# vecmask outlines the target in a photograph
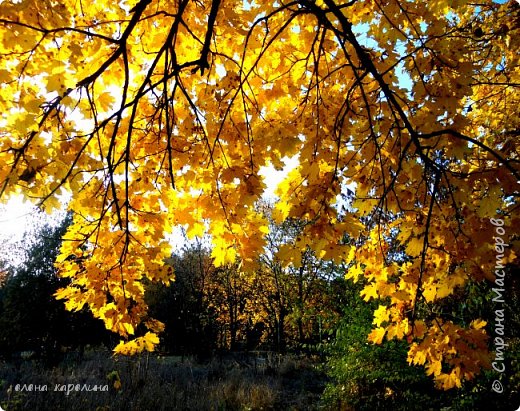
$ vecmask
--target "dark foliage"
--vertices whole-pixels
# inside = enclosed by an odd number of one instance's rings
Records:
[[[8,269],[8,278],[5,285],[0,290],[0,356],[17,358],[21,352],[29,352],[36,357],[40,357],[52,362],[59,360],[63,353],[72,349],[82,349],[89,344],[109,343],[110,336],[101,322],[95,320],[84,310],[80,312],[66,312],[63,302],[55,299],[54,294],[60,288],[66,285],[67,280],[58,278],[53,263],[59,251],[62,236],[70,222],[69,216],[58,227],[45,225],[31,238],[25,237],[31,242],[27,249],[27,257],[21,265]]]
[[[204,288],[209,276],[208,259],[208,252],[199,245],[184,249],[182,254],[173,255],[170,262],[174,268],[176,281],[167,287],[160,284],[152,284],[148,287],[146,296],[150,309],[151,316],[165,323],[165,330],[161,337],[161,349],[166,352],[174,354],[182,354],[186,355],[193,354],[206,358],[217,346],[217,326],[214,313],[204,295]]]

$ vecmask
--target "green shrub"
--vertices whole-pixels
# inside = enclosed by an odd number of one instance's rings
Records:
[[[390,341],[378,346],[368,343],[367,336],[371,330],[373,305],[365,303],[359,296],[359,286],[351,284],[348,291],[349,297],[346,303],[345,314],[336,333],[336,338],[326,349],[328,356],[327,371],[331,379],[324,393],[323,400],[328,407],[336,409],[376,410],[381,409],[422,409],[426,410],[435,405],[434,399],[417,393],[434,393],[433,384],[421,368],[411,367],[406,363],[407,351],[406,344],[401,341]]]
[[[373,312],[375,304],[367,304],[358,296],[362,285],[350,283],[345,308],[345,314],[337,330],[335,340],[325,348],[327,357],[326,370],[331,380],[325,390],[322,400],[326,409],[343,410],[470,410],[516,410],[520,404],[519,392],[520,382],[520,340],[511,338],[506,355],[507,372],[501,378],[507,392],[496,394],[491,389],[492,382],[499,376],[493,371],[484,372],[474,380],[466,383],[459,390],[441,391],[435,389],[432,378],[426,376],[424,368],[407,365],[407,344],[403,341],[385,341],[380,345],[373,345],[366,340],[372,326]]]

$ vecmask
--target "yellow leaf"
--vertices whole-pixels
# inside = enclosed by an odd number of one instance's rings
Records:
[[[298,269],[301,265],[301,251],[297,249],[291,244],[284,244],[279,247],[279,250],[276,255],[281,262],[285,265],[291,264]]]
[[[426,324],[422,321],[420,320],[416,320],[413,325],[413,334],[415,338],[421,339],[423,338],[427,330]]]
[[[107,111],[111,109],[113,104],[115,101],[114,97],[113,97],[112,93],[108,92],[103,92],[98,96],[97,101],[100,105],[103,111]]]
[[[379,327],[383,323],[387,321],[389,321],[390,315],[390,314],[387,307],[382,305],[379,305],[378,309],[374,311],[374,315],[373,324],[374,324]]]
[[[418,345],[414,343],[409,350],[407,360],[409,364],[421,365],[425,364],[425,363],[427,359],[427,354],[425,350],[420,349]]]
[[[460,373],[460,368],[456,368],[449,373],[450,374],[445,373],[438,375],[436,375],[435,380],[436,386],[444,390],[448,390],[455,387],[460,388],[462,384],[461,385],[461,380],[459,374],[458,376],[457,369]]]
[[[212,251],[212,256],[214,259],[214,266],[219,267],[228,264],[234,263],[236,256],[236,252],[235,248],[231,245],[227,245],[224,243],[215,246]]]
[[[206,231],[206,227],[203,223],[195,222],[188,228],[187,232],[186,232],[189,239],[192,239],[196,237],[203,237]]]
[[[424,245],[424,241],[422,238],[412,237],[408,242],[406,246],[406,253],[411,256],[414,257],[418,256],[422,253]]]
[[[356,283],[359,279],[363,274],[363,270],[359,264],[356,264],[349,268],[345,275],[346,280],[347,279],[353,279]]]
[[[477,330],[484,328],[487,324],[487,322],[483,320],[479,319],[478,319],[471,321],[470,327]]]
[[[381,344],[385,335],[386,331],[384,327],[380,327],[373,329],[369,335],[368,338],[369,341],[375,344]]]
[[[154,351],[156,345],[159,344],[159,340],[158,336],[154,333],[150,332],[147,332],[143,338],[143,341],[145,345],[146,350],[150,352]]]
[[[359,214],[362,216],[366,216],[367,215],[378,205],[379,201],[380,200],[374,199],[356,199],[353,203],[353,207],[357,209]]]
[[[439,376],[441,373],[442,368],[442,364],[440,360],[435,360],[426,365],[426,374],[429,375]]]
[[[56,91],[59,93],[63,93],[66,89],[64,77],[62,73],[58,73],[60,74],[53,74],[47,77],[46,79],[46,83],[47,91],[49,92]]]
[[[134,333],[134,327],[129,323],[124,322],[122,323],[121,323],[124,329],[128,334],[133,335]]]
[[[370,284],[364,287],[360,294],[363,298],[364,300],[368,302],[371,298],[375,298],[374,299],[378,298],[377,285],[374,283],[370,283]]]
[[[486,196],[480,202],[480,204],[477,210],[477,215],[482,218],[491,217],[495,217],[497,214],[497,210],[501,208],[502,201],[501,200],[501,196],[502,194],[500,186],[493,186],[489,191]]]
[[[429,284],[425,285],[423,290],[422,293],[425,298],[426,302],[431,302],[435,300],[436,299],[437,291],[437,287],[433,284]]]

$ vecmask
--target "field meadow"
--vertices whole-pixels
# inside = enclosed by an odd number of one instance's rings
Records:
[[[192,357],[151,355],[145,354],[135,357],[114,358],[109,351],[88,350],[81,358],[77,353],[67,354],[60,363],[52,366],[31,358],[17,361],[0,363],[0,406],[7,411],[27,410],[128,411],[193,410],[307,410],[320,409],[320,397],[325,385],[326,378],[312,359],[291,355],[263,354],[224,354],[205,361],[198,361]]]

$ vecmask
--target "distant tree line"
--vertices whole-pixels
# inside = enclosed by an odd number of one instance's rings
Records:
[[[58,361],[66,351],[82,349],[87,345],[110,344],[110,335],[106,333],[103,325],[84,310],[80,312],[67,312],[62,301],[57,301],[53,296],[56,291],[67,283],[66,279],[58,278],[53,264],[59,250],[62,236],[70,222],[69,215],[56,227],[48,223],[42,226],[26,240],[31,243],[26,250],[19,249],[21,254],[26,254],[23,263],[11,267],[7,262],[0,263],[5,277],[0,292],[0,356],[7,358],[14,357],[24,351],[30,352],[34,355],[50,361]]]
[[[312,349],[329,338],[341,316],[346,283],[342,277],[340,268],[320,260],[309,250],[302,250],[298,264],[283,267],[276,258],[281,246],[294,240],[299,230],[298,222],[289,220],[281,225],[272,224],[268,245],[254,273],[246,274],[241,271],[239,263],[215,268],[212,263],[211,250],[198,241],[188,243],[167,262],[174,267],[176,279],[171,285],[153,284],[147,287],[146,300],[150,308],[150,314],[165,324],[160,347],[163,352],[173,354],[193,354],[206,356],[217,350],[275,350],[280,352],[297,349]],[[85,308],[78,312],[66,312],[63,302],[55,300],[54,293],[67,284],[68,278],[58,278],[54,264],[64,233],[71,220],[70,214],[57,226],[44,224],[23,244],[19,244],[21,255],[25,255],[23,263],[11,267],[5,260],[2,264],[3,280],[0,290],[0,356],[10,357],[24,351],[30,351],[41,357],[58,360],[65,351],[82,351],[88,345],[104,345],[112,349],[119,337],[105,329],[102,322],[91,317]]]
[[[171,262],[175,270],[177,280],[169,287],[157,285],[150,287],[147,295],[151,315],[165,323],[166,329],[162,335],[161,348],[171,353],[186,353],[207,354],[216,350],[273,350],[283,352],[289,349],[311,349],[327,339],[341,316],[342,305],[346,282],[340,277],[326,278],[316,273],[301,274],[303,270],[285,271],[277,267],[277,271],[269,271],[268,267],[262,266],[253,274],[244,274],[237,265],[216,268],[211,265],[210,251],[199,244],[187,247],[180,253],[172,256]]]
[[[297,249],[294,245],[302,228],[302,222],[294,219],[288,219],[281,224],[276,224],[271,217],[272,210],[268,204],[260,204],[270,223],[270,231],[267,237],[267,246],[257,262],[256,270],[246,273],[241,270],[241,262],[216,268],[212,263],[211,250],[200,241],[187,243],[184,248],[173,255],[169,262],[174,267],[175,282],[167,288],[157,283],[147,287],[147,300],[151,316],[165,323],[166,329],[162,335],[161,348],[170,353],[193,353],[206,355],[216,350],[271,350],[281,352],[289,350],[312,350],[330,338],[342,315],[347,283],[342,276],[346,268],[318,258],[309,248]],[[281,252],[285,252],[288,246],[297,256],[294,263],[287,266],[282,265],[278,257]]]

